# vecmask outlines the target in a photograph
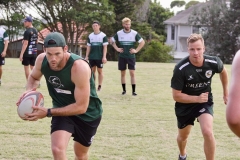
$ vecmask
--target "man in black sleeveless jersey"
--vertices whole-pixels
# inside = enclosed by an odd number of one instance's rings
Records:
[[[239,137],[240,137],[240,84],[239,86],[240,78],[240,73],[239,75],[240,67],[240,52],[239,50],[236,54],[232,63],[231,82],[230,81],[229,97],[227,105],[226,114],[226,119],[229,127],[232,131],[234,133]]]
[[[27,80],[30,73],[30,70],[32,70],[35,64],[35,62],[37,55],[37,49],[38,37],[38,33],[37,29],[33,27],[32,23],[33,21],[31,17],[29,16],[27,16],[24,20],[24,26],[26,29],[24,33],[22,49],[20,54],[19,59],[22,63],[23,66],[24,64],[24,68],[26,80]]]
[[[48,117],[52,117],[51,126],[51,141],[52,153],[55,160],[67,159],[66,152],[67,146],[71,136],[73,137],[74,143],[75,160],[88,160],[88,151],[101,120],[102,110],[102,104],[97,95],[93,75],[89,64],[79,56],[75,54],[67,52],[68,48],[63,35],[57,32],[50,33],[45,39],[44,42],[45,53],[39,55],[36,60],[36,64],[28,78],[27,87],[26,86],[27,91],[25,93],[38,87],[41,76],[44,75],[47,85],[49,94],[52,99],[52,108],[38,107],[37,106],[33,107],[34,112],[26,115],[25,119],[31,121],[35,121],[42,118]],[[19,104],[18,100],[17,104]]]
[[[215,73],[219,73],[222,84],[223,90],[223,99],[225,104],[227,103],[228,93],[228,77],[227,72],[223,65],[222,61],[217,57],[204,55],[205,48],[204,44],[204,40],[200,34],[191,34],[187,41],[189,56],[183,59],[176,65],[174,69],[173,74],[171,81],[172,92],[173,98],[176,101],[175,106],[175,113],[177,117],[178,127],[178,132],[177,141],[180,153],[179,156],[179,160],[186,160],[187,158],[186,145],[188,136],[196,118],[199,121],[204,140],[204,149],[205,155],[206,160],[214,160],[215,150],[215,139],[213,133],[213,97],[211,91],[211,82],[212,78]]]

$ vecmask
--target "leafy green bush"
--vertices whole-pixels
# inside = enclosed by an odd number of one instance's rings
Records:
[[[165,45],[158,41],[154,40],[152,40],[152,41],[146,44],[145,45],[144,50],[137,56],[137,60],[139,61],[146,62],[169,62],[173,60],[173,56],[170,55],[170,54],[172,51],[172,47],[170,46]]]

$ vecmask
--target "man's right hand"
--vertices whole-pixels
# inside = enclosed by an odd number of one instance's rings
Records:
[[[117,50],[116,48],[117,52],[122,53],[124,52],[123,48],[117,48]]]
[[[35,91],[36,89],[35,87],[34,89],[26,91],[22,94],[16,103],[17,107],[18,106],[23,98],[27,93],[31,91]]]
[[[23,55],[20,54],[19,59],[21,61],[23,61]]]
[[[208,102],[208,94],[210,93],[206,92],[201,94],[198,96],[198,101],[199,103],[203,103]]]

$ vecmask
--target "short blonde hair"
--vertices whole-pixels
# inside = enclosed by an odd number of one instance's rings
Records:
[[[127,22],[132,22],[130,21],[132,20],[127,17],[126,17],[122,19],[122,24],[123,24]]]
[[[204,46],[204,40],[201,34],[198,34],[194,33],[190,35],[187,39],[187,46],[189,43],[193,43],[199,40],[201,40]]]

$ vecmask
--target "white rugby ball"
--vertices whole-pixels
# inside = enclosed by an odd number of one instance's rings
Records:
[[[31,113],[33,112],[33,108],[31,107],[36,106],[43,107],[44,105],[44,98],[42,94],[40,92],[36,91],[31,91],[29,92],[25,95],[24,96],[20,102],[18,106],[18,107],[17,111],[20,118],[24,119],[26,113]]]

